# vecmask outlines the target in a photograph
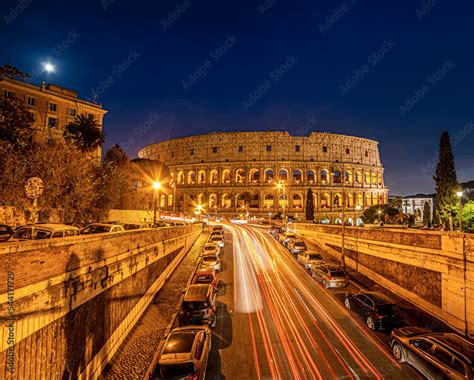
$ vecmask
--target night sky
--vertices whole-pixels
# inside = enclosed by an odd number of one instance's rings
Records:
[[[10,63],[33,74],[32,82],[37,84],[42,80],[77,90],[81,98],[96,98],[109,112],[104,121],[107,138],[106,149],[118,142],[133,158],[141,147],[162,139],[215,131],[286,130],[293,134],[315,131],[325,131],[367,137],[379,141],[382,161],[386,169],[386,181],[392,195],[434,191],[433,175],[440,132],[447,129],[451,134],[459,181],[474,179],[473,49],[474,25],[473,1],[421,0],[375,1],[350,0],[342,1],[198,1],[193,0],[159,1],[98,0],[88,1],[2,0],[0,7],[0,63]],[[39,69],[46,60],[58,66],[55,73],[47,74]]]

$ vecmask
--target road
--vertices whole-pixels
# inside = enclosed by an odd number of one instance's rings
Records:
[[[207,377],[211,379],[342,379],[346,378],[363,379],[368,378],[411,379],[420,377],[409,366],[398,364],[393,358],[385,341],[371,331],[353,314],[344,308],[340,300],[343,290],[327,290],[317,283],[265,229],[231,225],[226,230],[222,272],[219,276],[218,321],[213,333],[213,346],[209,361]]]

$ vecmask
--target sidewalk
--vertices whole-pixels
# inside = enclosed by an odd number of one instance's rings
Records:
[[[183,290],[187,284],[197,264],[202,247],[207,240],[208,234],[203,232],[179,264],[169,279],[161,289],[135,326],[131,331],[122,345],[105,369],[101,377],[103,379],[117,379],[138,380],[143,378],[157,349],[182,295]]]

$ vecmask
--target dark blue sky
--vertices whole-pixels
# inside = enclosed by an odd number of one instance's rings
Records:
[[[433,191],[434,184],[432,179],[440,131],[449,130],[453,141],[459,180],[474,179],[474,160],[473,69],[474,5],[472,1],[450,2],[446,0],[347,1],[285,1],[281,0],[253,1],[130,1],[126,0],[68,1],[3,0],[0,6],[0,59],[30,72],[37,70],[33,82],[38,83],[43,79],[78,91],[82,98],[95,96],[109,111],[104,124],[108,139],[106,149],[117,142],[126,147],[129,154],[134,157],[139,148],[160,139],[214,131],[249,130],[327,131],[367,137],[380,141],[381,158],[386,170],[386,182],[394,195]],[[57,65],[57,72],[48,75],[38,71],[41,63],[48,60]]]

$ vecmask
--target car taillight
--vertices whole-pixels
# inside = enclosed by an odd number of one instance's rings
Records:
[[[384,316],[382,315],[376,314],[375,317],[375,319],[380,320],[384,318]]]

